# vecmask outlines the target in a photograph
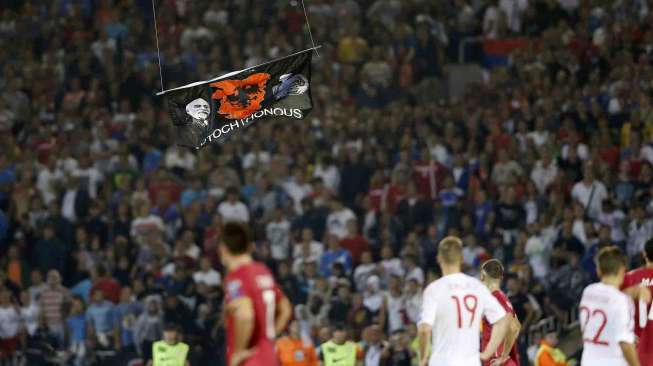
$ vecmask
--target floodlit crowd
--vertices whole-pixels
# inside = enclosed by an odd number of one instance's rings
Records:
[[[643,245],[653,234],[653,2],[649,0],[304,0],[314,40],[323,46],[313,59],[313,111],[304,121],[278,120],[259,121],[226,142],[195,151],[173,146],[173,129],[162,99],[153,94],[161,89],[151,0],[8,1],[0,9],[0,361],[14,356],[87,366],[148,357],[166,322],[180,324],[194,364],[216,364],[223,357],[222,270],[216,248],[224,221],[249,223],[255,233],[257,258],[267,264],[296,309],[290,336],[311,342],[315,348],[332,337],[334,324],[346,324],[347,337],[360,342],[365,365],[414,366],[415,330],[423,286],[438,277],[437,242],[446,235],[460,236],[464,243],[464,271],[476,275],[481,261],[495,256],[506,264],[505,289],[523,326],[518,348],[526,361],[530,326],[549,316],[561,324],[569,321],[584,286],[596,279],[593,255],[605,244],[620,245],[633,267],[640,264]],[[311,45],[301,1],[205,0],[156,0],[157,23],[164,88],[209,78],[298,51]],[[481,43],[464,46],[466,60],[484,65],[483,79],[457,97],[446,97],[447,64],[457,62],[461,44],[470,37],[519,45],[498,59]]]

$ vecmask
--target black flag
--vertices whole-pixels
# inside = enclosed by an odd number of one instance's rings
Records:
[[[312,100],[310,86],[312,48],[274,61],[240,71],[232,72],[212,80],[194,83],[160,93],[166,95],[169,113],[176,128],[176,144],[194,148],[200,148],[212,142],[220,142],[257,120],[273,117],[287,117],[302,120],[312,108]]]

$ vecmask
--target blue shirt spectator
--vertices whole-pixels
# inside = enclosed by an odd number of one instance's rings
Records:
[[[104,296],[101,291],[97,291],[94,293],[93,302],[88,307],[86,311],[86,316],[96,333],[107,333],[112,331],[114,326],[114,321],[113,317],[114,313],[114,306],[111,302],[104,300]]]
[[[122,346],[126,347],[134,345],[134,327],[136,320],[143,310],[143,306],[138,302],[122,302],[114,306],[113,314],[113,318],[115,322],[115,326],[118,327],[120,334],[120,341]]]

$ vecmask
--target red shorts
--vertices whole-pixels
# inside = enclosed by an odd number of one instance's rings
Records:
[[[642,366],[653,366],[653,353],[647,350],[648,353],[638,352],[639,357],[641,365]]]
[[[18,347],[18,337],[13,337],[15,338],[0,339],[0,359],[6,357],[11,356],[15,352]]]

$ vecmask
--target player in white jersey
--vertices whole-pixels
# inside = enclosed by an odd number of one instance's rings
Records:
[[[462,251],[462,241],[456,237],[446,237],[439,243],[437,260],[442,270],[443,276],[429,285],[424,291],[421,316],[418,325],[418,349],[420,366],[481,366],[481,360],[488,360],[495,352],[505,336],[509,325],[509,320],[504,309],[490,292],[479,280],[461,273]],[[493,326],[491,338],[486,349],[481,354],[479,337],[481,320],[484,316]],[[430,358],[426,354],[430,340],[432,340],[432,352]]]
[[[618,247],[610,246],[600,250],[597,256],[597,272],[601,281],[588,286],[584,289],[579,309],[579,316],[584,346],[581,361],[581,366],[639,366],[640,364],[635,346],[634,321],[634,305],[631,299],[619,290],[624,279],[626,267],[626,260]]]

